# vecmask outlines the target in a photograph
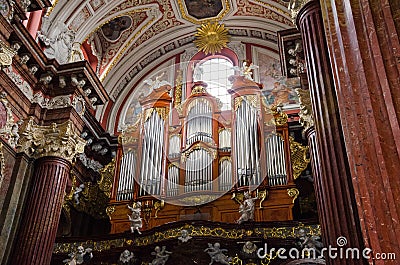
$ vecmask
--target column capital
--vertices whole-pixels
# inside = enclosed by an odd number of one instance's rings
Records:
[[[20,138],[17,145],[17,151],[26,153],[30,156],[36,159],[48,156],[53,156],[62,158],[70,162],[78,153],[83,153],[86,142],[79,136],[78,132],[74,131],[73,125],[71,121],[68,121],[61,124],[52,123],[50,126],[44,126],[36,125],[31,117],[31,119],[25,121],[20,130]]]
[[[295,90],[299,98],[300,106],[300,113],[299,111],[300,122],[303,126],[304,127],[304,131],[306,131],[312,127],[314,127],[314,118],[312,108],[311,97],[310,92],[309,90],[297,88],[296,90]]]
[[[314,1],[315,0],[290,0],[290,2],[288,6],[289,11],[290,11],[293,22],[295,23],[295,22],[300,11],[307,3]]]

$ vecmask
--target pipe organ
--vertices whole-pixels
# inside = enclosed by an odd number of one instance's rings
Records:
[[[116,198],[118,201],[129,200],[133,199],[133,189],[135,182],[134,183],[135,177],[136,155],[136,153],[134,150],[130,150],[124,154],[121,159],[119,179],[117,192],[117,196]]]
[[[227,91],[231,94],[232,110],[221,111],[221,103],[207,92],[207,84],[199,81],[194,83],[191,93],[182,103],[172,110],[171,86],[163,86],[156,89],[140,102],[142,106],[142,113],[137,123],[122,133],[117,161],[119,165],[115,178],[112,199],[122,210],[130,202],[140,200],[145,201],[144,206],[155,200],[164,200],[174,206],[175,212],[164,219],[159,219],[161,223],[174,220],[184,211],[184,205],[195,205],[211,203],[211,200],[202,200],[213,196],[219,200],[227,200],[227,205],[231,205],[225,216],[222,212],[215,221],[231,220],[239,207],[232,205],[231,193],[255,190],[266,193],[268,189],[271,197],[266,203],[272,203],[275,210],[282,206],[285,218],[275,213],[262,218],[277,218],[281,220],[290,219],[293,202],[286,191],[294,186],[290,157],[288,126],[285,120],[284,113],[267,108],[258,85],[242,76],[235,76],[232,88]],[[158,211],[158,219],[162,212]],[[120,223],[128,224],[126,220]]]

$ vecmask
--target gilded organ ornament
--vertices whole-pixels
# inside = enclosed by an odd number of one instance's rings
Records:
[[[296,180],[307,167],[310,161],[310,158],[308,158],[308,153],[309,147],[307,146],[303,146],[299,143],[295,141],[293,137],[289,137],[290,146],[291,154],[291,160],[293,171],[293,176]]]
[[[207,54],[215,54],[221,52],[222,49],[227,47],[227,44],[229,41],[228,29],[226,28],[224,24],[220,24],[217,22],[207,22],[206,24],[202,24],[200,28],[198,28],[196,33],[194,42],[199,51],[201,51]]]

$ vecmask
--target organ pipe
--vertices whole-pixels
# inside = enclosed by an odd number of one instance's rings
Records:
[[[160,195],[161,190],[162,172],[162,159],[164,152],[164,129],[165,125],[163,119],[158,112],[153,110],[150,117],[145,122],[143,127],[142,154],[141,167],[139,181],[141,188],[139,192],[139,196],[150,194],[155,195]]]
[[[259,165],[260,162],[258,142],[259,135],[258,130],[258,110],[250,103],[246,100],[242,100],[236,111],[235,131],[236,161],[236,169],[238,180],[238,186],[259,185],[261,180],[260,178]]]
[[[277,134],[270,134],[266,140],[266,146],[267,168],[267,174],[270,187],[271,186],[286,185],[287,183],[286,164],[284,146],[284,142],[281,136]]]
[[[130,151],[125,154],[124,154],[122,158],[120,167],[121,167],[119,178],[117,193],[117,197],[115,198],[119,201],[124,200],[129,200],[133,198],[134,179],[136,160],[136,154],[134,151]]]

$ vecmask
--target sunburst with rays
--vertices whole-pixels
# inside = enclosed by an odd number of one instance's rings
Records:
[[[226,48],[229,41],[228,29],[226,28],[224,24],[220,24],[217,22],[209,22],[205,24],[202,24],[200,28],[197,28],[197,31],[195,35],[196,38],[194,42],[198,49],[206,54],[213,54],[220,52],[224,48]]]

